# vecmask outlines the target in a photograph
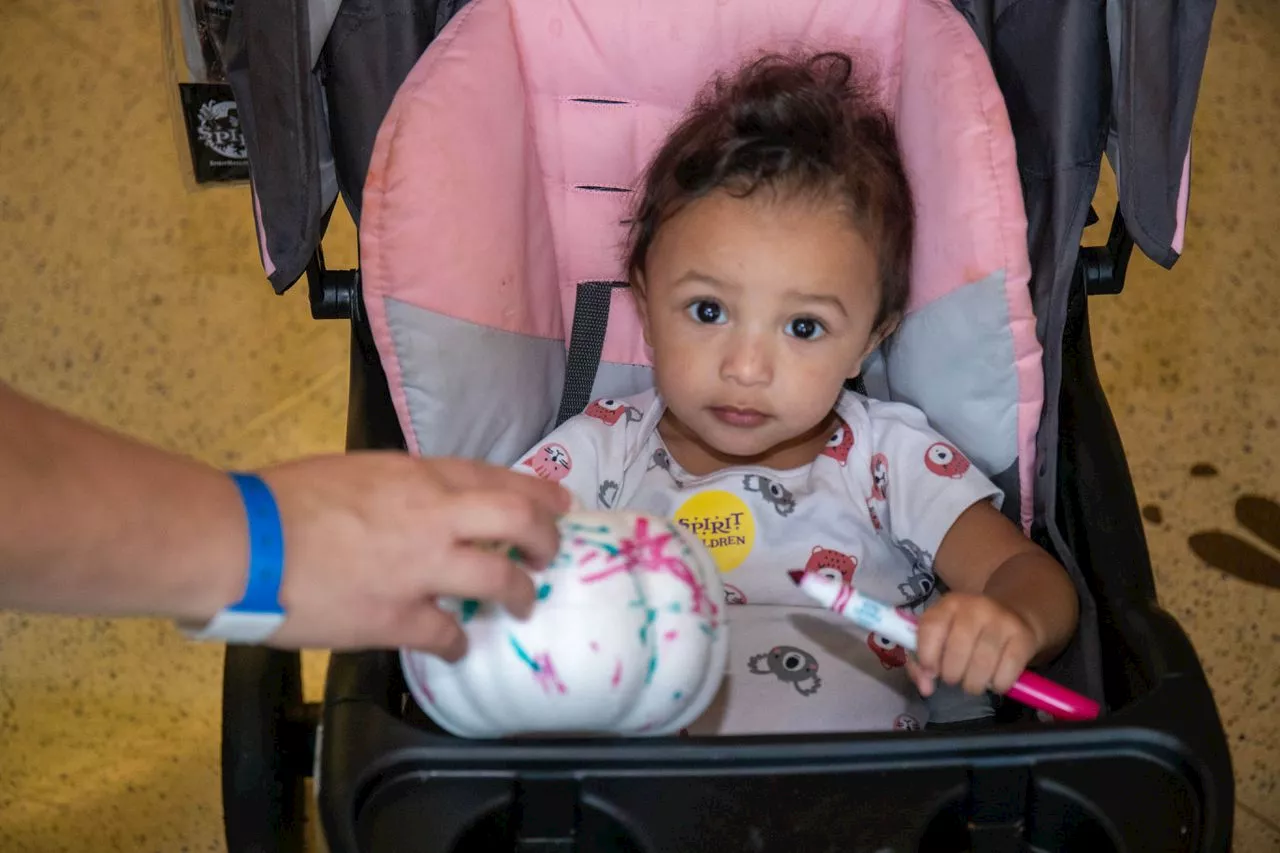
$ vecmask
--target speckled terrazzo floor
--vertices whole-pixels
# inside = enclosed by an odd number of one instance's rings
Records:
[[[310,321],[301,292],[273,299],[260,273],[244,193],[236,190],[188,194],[181,181],[161,78],[156,4],[150,0],[72,3],[7,0],[0,11],[0,378],[53,403],[148,440],[219,464],[252,465],[297,454],[341,448],[345,406],[346,338],[341,326]],[[1268,0],[1220,2],[1197,125],[1193,207],[1185,257],[1171,273],[1137,256],[1123,297],[1094,300],[1096,347],[1142,501],[1162,599],[1183,623],[1201,653],[1228,728],[1238,777],[1237,851],[1280,851],[1280,635],[1280,592],[1263,584],[1274,549],[1236,517],[1240,497],[1280,498],[1280,290],[1280,251],[1274,239],[1280,220],[1280,6]],[[219,647],[186,644],[165,624],[0,616],[0,851],[189,851],[222,849],[218,784]],[[1189,543],[1198,533],[1201,546],[1235,537],[1258,569],[1252,582],[1214,568]],[[351,233],[339,223],[330,259],[350,261]],[[1108,211],[1113,195],[1104,181],[1098,207]]]

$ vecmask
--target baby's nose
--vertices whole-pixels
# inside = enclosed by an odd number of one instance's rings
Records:
[[[735,343],[726,355],[722,367],[722,377],[726,380],[749,386],[768,385],[773,379],[773,355],[768,346],[758,341],[750,339]]]

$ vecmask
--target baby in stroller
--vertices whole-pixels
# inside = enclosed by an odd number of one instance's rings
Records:
[[[1105,701],[1109,718],[1089,726],[1012,727],[1007,736],[841,734],[588,741],[537,738],[476,744],[419,713],[412,672],[387,653],[332,656],[323,707],[258,698],[264,685],[280,685],[240,649],[228,649],[225,751],[230,848],[246,849],[279,831],[312,755],[331,850],[606,849],[678,850],[827,849],[975,849],[1025,844],[1034,849],[1225,849],[1230,835],[1231,771],[1211,697],[1186,639],[1152,601],[1150,569],[1124,459],[1091,365],[1084,278],[1096,259],[1078,246],[1102,145],[1114,119],[1122,142],[1178,157],[1151,172],[1173,187],[1187,147],[1172,106],[1135,99],[1199,76],[1198,64],[1160,62],[1165,37],[1143,4],[1127,4],[1117,88],[1109,101],[1103,9],[1089,4],[982,4],[923,0],[883,3],[542,2],[471,0],[419,59],[420,45],[395,64],[388,37],[410,33],[375,3],[370,24],[325,49],[340,73],[326,73],[331,109],[299,96],[299,118],[330,117],[335,135],[354,126],[353,103],[373,122],[337,159],[358,153],[343,190],[360,225],[360,276],[348,276],[353,333],[351,447],[403,447],[416,454],[463,454],[517,466],[557,427],[601,399],[624,400],[654,384],[631,285],[617,255],[637,176],[701,83],[755,51],[804,46],[874,52],[917,207],[910,303],[896,333],[862,367],[869,397],[910,402],[1005,495],[1001,510],[1064,563],[1079,594],[1079,629],[1045,674]],[[255,168],[255,201],[261,199],[263,251],[282,286],[301,270],[276,223],[294,172]],[[801,700],[789,666],[808,662],[791,651],[737,680]],[[247,90],[283,80],[265,73],[243,78],[242,112],[266,120],[286,99]],[[579,491],[584,504],[625,501],[600,474]],[[1182,222],[1184,192],[1135,222]],[[523,695],[499,690],[485,707],[527,717]],[[385,101],[368,100],[365,70],[390,69]],[[619,435],[639,435],[626,407],[601,403],[593,413],[621,420]],[[727,606],[733,638],[767,605]],[[724,322],[698,325],[705,334],[733,333],[739,305],[723,298]],[[767,181],[741,202],[783,212]],[[245,30],[270,57],[273,32],[258,20]],[[312,299],[324,297],[337,279],[318,262]],[[889,459],[887,506],[896,511],[899,460]],[[816,534],[775,580],[809,564]],[[805,342],[783,330],[776,345],[821,347],[832,335]],[[764,492],[741,489],[736,497],[773,513]],[[323,725],[295,728],[312,741],[289,736],[308,709],[318,712]],[[1148,174],[1127,164],[1126,199]],[[851,447],[845,463],[870,467],[868,448]],[[824,407],[859,400],[833,384]],[[844,626],[829,647],[860,652]],[[725,519],[710,511],[688,518],[688,528]],[[847,566],[819,552],[814,570]],[[711,544],[727,566],[733,540]],[[1141,69],[1143,86],[1125,85],[1125,70]],[[295,152],[297,132],[271,137]],[[655,257],[647,257],[646,284],[656,285]],[[743,564],[721,575],[737,587]],[[907,572],[924,594],[928,574]],[[307,203],[327,198],[309,183]],[[909,595],[888,584],[890,603]],[[298,95],[317,88],[305,74]]]
[[[750,733],[776,730],[780,719],[801,731],[913,728],[923,722],[906,673],[929,701],[928,726],[989,725],[994,712],[986,693],[1005,693],[1026,666],[1048,661],[1068,643],[1078,619],[1076,592],[1065,570],[998,510],[1004,494],[912,405],[874,400],[844,386],[895,329],[907,306],[913,235],[913,202],[891,122],[848,54],[829,53],[764,56],[710,86],[660,148],[647,171],[631,225],[627,269],[646,343],[652,348],[655,388],[630,397],[596,401],[524,455],[514,469],[562,483],[587,509],[636,509],[675,520],[701,537],[724,574],[728,603],[745,606],[733,618],[729,672],[712,707],[689,729],[691,733]],[[875,633],[857,642],[794,585],[801,572],[816,572],[882,601],[920,613],[918,662]]]

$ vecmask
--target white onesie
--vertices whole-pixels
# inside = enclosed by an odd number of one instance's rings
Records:
[[[1003,493],[953,446],[930,428],[922,412],[906,404],[880,402],[846,390],[835,405],[841,421],[821,455],[811,464],[783,471],[762,467],[734,467],[701,477],[684,472],[667,451],[656,428],[666,407],[653,390],[627,398],[594,402],[580,415],[566,421],[514,467],[564,485],[587,509],[638,509],[677,521],[699,536],[721,568],[731,612],[729,669],[718,697],[690,732],[736,734],[790,731],[853,731],[919,727],[928,718],[941,723],[992,715],[986,697],[968,697],[954,689],[941,689],[925,705],[905,674],[905,650],[822,609],[797,588],[788,573],[813,570],[838,579],[887,604],[920,611],[938,599],[931,562],[944,536],[961,513],[984,498],[999,506]]]

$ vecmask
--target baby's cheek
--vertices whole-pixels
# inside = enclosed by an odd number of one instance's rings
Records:
[[[804,413],[804,419],[810,421],[814,427],[828,416],[849,374],[848,364],[835,353],[823,352],[785,361],[780,372],[785,380],[779,387],[786,389],[790,410],[797,415]]]

